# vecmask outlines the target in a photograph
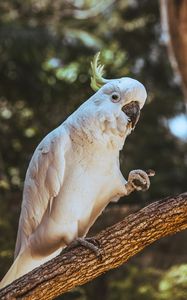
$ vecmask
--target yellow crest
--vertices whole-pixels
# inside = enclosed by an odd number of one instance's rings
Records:
[[[99,90],[102,86],[108,82],[110,80],[103,78],[104,70],[104,65],[101,65],[99,62],[100,52],[98,52],[94,57],[93,62],[91,62],[91,88],[95,91]]]

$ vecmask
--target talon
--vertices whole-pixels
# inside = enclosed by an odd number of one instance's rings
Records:
[[[153,170],[149,170],[146,172],[145,172],[142,170],[134,170],[129,173],[129,175],[128,179],[129,185],[130,183],[134,190],[141,191],[139,190],[145,191],[149,189],[150,183],[149,176],[154,176],[154,172]],[[132,192],[132,188],[131,187],[130,192]]]
[[[86,238],[86,242],[87,240],[88,242],[93,244],[94,245],[99,248],[100,246],[101,248],[101,245],[99,241],[95,238],[91,237]]]
[[[100,247],[100,244],[98,240],[93,238],[77,238],[72,242],[64,249],[62,250],[61,254],[62,254],[66,253],[75,248],[81,246],[86,247],[84,248],[88,249],[94,253],[97,258],[101,261],[102,259],[102,255],[101,255],[99,247]]]
[[[136,188],[145,189],[147,188],[147,183],[144,179],[142,182],[137,179],[135,179],[132,181]]]

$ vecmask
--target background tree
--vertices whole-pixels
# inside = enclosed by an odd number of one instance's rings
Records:
[[[98,1],[94,0],[76,1],[20,0],[13,1],[9,0],[0,3],[0,160],[0,271],[2,276],[10,266],[12,259],[15,241],[22,194],[23,181],[28,164],[34,149],[43,136],[59,124],[75,109],[92,94],[90,86],[89,65],[92,57],[98,50],[102,49],[102,59],[106,66],[107,74],[112,78],[117,78],[123,76],[131,76],[141,81],[147,88],[149,94],[147,104],[142,113],[141,119],[134,133],[128,138],[124,151],[121,155],[121,163],[123,172],[126,176],[131,169],[138,168],[146,169],[151,168],[156,170],[156,175],[153,179],[151,188],[147,193],[135,194],[121,201],[118,205],[130,205],[129,211],[133,205],[143,206],[153,200],[166,196],[186,191],[187,153],[187,145],[184,139],[176,138],[170,129],[170,121],[185,110],[182,93],[175,84],[167,53],[160,43],[160,32],[159,3],[155,1],[117,0]],[[117,296],[123,289],[126,299],[137,299],[146,285],[147,271],[153,267],[153,273],[158,271],[162,274],[174,264],[180,264],[186,261],[186,232],[177,236],[175,241],[168,238],[152,247],[134,259],[126,266],[98,279],[77,292],[63,296],[63,299],[95,299],[101,285],[108,300],[108,294],[117,299],[124,299]],[[95,230],[103,228],[102,216],[96,225]],[[130,293],[135,286],[139,286],[134,296]],[[111,222],[112,212],[107,219],[107,225]],[[139,276],[142,268],[144,277]],[[114,221],[118,218],[118,213]]]
[[[161,17],[162,25],[162,34],[163,42],[167,45],[168,49],[169,58],[174,71],[176,77],[176,81],[181,85],[184,93],[184,99],[187,106],[187,41],[186,37],[187,31],[187,2],[184,0],[177,1],[173,0],[160,0]]]

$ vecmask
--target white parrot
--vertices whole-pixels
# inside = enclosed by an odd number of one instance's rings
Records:
[[[36,149],[31,160],[27,171],[24,185],[22,205],[17,238],[14,263],[1,282],[0,287],[1,288],[59,254],[64,247],[78,243],[89,248],[97,253],[97,246],[85,237],[88,231],[98,217],[110,202],[116,202],[122,196],[126,196],[134,190],[145,190],[149,188],[150,182],[148,174],[141,170],[130,171],[127,182],[120,171],[119,160],[119,153],[123,146],[126,138],[134,128],[138,120],[140,111],[144,104],[147,96],[144,86],[136,80],[126,77],[113,80],[107,80],[103,78],[103,66],[98,65],[99,52],[91,65],[92,71],[91,87],[97,92],[85,102],[57,128],[48,134],[41,142]]]

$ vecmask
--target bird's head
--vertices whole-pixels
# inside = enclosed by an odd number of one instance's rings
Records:
[[[94,91],[97,91],[94,98],[96,99],[95,101],[101,105],[99,106],[105,106],[105,110],[113,112],[116,117],[122,116],[124,113],[127,121],[128,119],[128,126],[130,126],[131,130],[134,129],[138,121],[140,115],[140,111],[144,105],[147,95],[145,88],[140,82],[134,79],[128,77],[124,77],[119,79],[107,79],[103,78],[103,66],[99,65],[98,63],[100,52],[94,58],[93,62],[91,64],[92,73],[91,82],[91,86]]]

